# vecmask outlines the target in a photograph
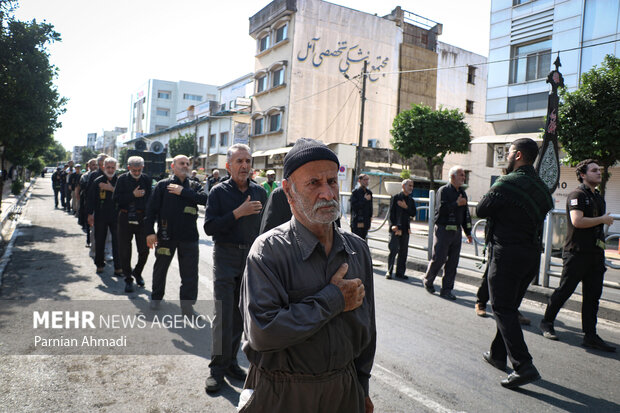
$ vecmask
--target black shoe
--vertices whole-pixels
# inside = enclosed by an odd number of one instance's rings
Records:
[[[505,362],[502,362],[491,357],[490,351],[483,353],[483,359],[488,363],[494,367],[502,371],[506,371],[507,367]]]
[[[247,376],[247,372],[237,364],[233,364],[228,367],[228,368],[225,373],[228,377],[241,381],[245,381],[245,380]]]
[[[136,279],[136,283],[139,287],[143,287],[145,286],[145,282],[142,276],[138,275],[134,275],[135,281]]]
[[[557,341],[558,339],[554,329],[553,324],[552,322],[546,321],[544,319],[540,321],[539,327],[542,332],[543,337],[544,337],[551,340]]]
[[[409,277],[403,274],[404,275],[398,275],[397,273],[396,278],[403,279],[408,279]]]
[[[217,392],[221,389],[223,382],[223,378],[216,378],[211,375],[206,379],[205,386],[205,391],[208,393]]]
[[[183,317],[188,319],[190,323],[194,324],[196,321],[200,316],[201,315],[192,308],[188,308],[190,309],[183,309],[182,311],[182,315]]]
[[[428,285],[425,283],[423,283],[424,286],[427,292],[431,294],[434,294],[436,291],[433,285]]]
[[[609,345],[602,340],[597,334],[593,336],[584,336],[582,345],[585,347],[599,350],[609,352],[616,352],[616,347]]]
[[[541,377],[539,373],[532,363],[528,367],[523,368],[521,372],[514,372],[510,374],[507,378],[502,380],[501,383],[502,386],[509,389],[513,389],[522,386],[540,379]]]
[[[123,290],[127,293],[135,292],[134,291],[133,280],[129,279],[131,280],[126,280],[125,290]]]
[[[444,293],[440,293],[440,297],[446,299],[453,300],[453,301],[457,299],[457,297],[453,294],[450,292],[446,292]]]
[[[160,309],[161,304],[161,300],[157,300],[151,299],[149,306],[151,310],[152,310],[156,311]]]

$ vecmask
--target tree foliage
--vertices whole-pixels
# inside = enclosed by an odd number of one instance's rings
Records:
[[[81,164],[85,166],[91,158],[92,159],[93,159],[97,157],[98,153],[94,150],[92,148],[86,147],[82,149],[81,155],[82,159],[81,160]]]
[[[64,112],[65,99],[60,96],[53,82],[57,75],[57,69],[49,62],[48,44],[62,40],[51,24],[34,21],[26,22],[17,20],[14,15],[14,10],[17,5],[14,1],[0,0],[0,144],[4,149],[1,159],[2,168],[6,158],[14,164],[27,165],[36,157],[41,156],[53,142],[53,131],[61,125],[57,118]],[[0,181],[0,194],[2,189],[2,181]]]
[[[445,156],[449,153],[463,153],[468,151],[471,133],[468,125],[464,120],[464,115],[457,109],[450,110],[442,108],[435,110],[424,104],[412,105],[411,109],[398,113],[393,122],[393,128],[390,132],[392,136],[391,142],[395,150],[405,158],[410,158],[417,155],[425,159],[431,183],[431,190],[435,187],[434,167],[442,164]]]
[[[179,134],[177,138],[170,139],[168,147],[169,147],[170,156],[174,157],[178,155],[184,155],[190,157],[194,155],[195,145],[195,134],[191,133],[187,133],[185,134]]]
[[[597,159],[603,169],[601,191],[604,197],[606,184],[610,178],[609,170],[620,158],[620,59],[608,54],[600,67],[595,67],[581,76],[581,86],[573,92],[562,90],[560,94],[560,99],[558,133],[558,140],[568,157],[565,161],[570,165],[576,165],[579,161],[589,158]]]
[[[65,156],[66,152],[62,144],[54,140],[52,144],[46,149],[42,156],[44,163],[49,166],[53,166],[60,162],[65,160]]]

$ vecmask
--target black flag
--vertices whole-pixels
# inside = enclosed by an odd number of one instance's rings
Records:
[[[536,171],[540,177],[545,183],[552,194],[558,186],[560,172],[557,133],[558,119],[558,107],[559,103],[558,88],[564,86],[563,75],[558,71],[561,65],[559,55],[554,63],[556,69],[549,73],[546,82],[551,84],[552,90],[548,98],[548,108],[547,117],[544,134],[543,144],[536,165]]]

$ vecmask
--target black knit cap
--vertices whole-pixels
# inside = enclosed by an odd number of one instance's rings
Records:
[[[308,162],[320,160],[327,160],[335,162],[339,168],[340,164],[336,154],[323,143],[314,139],[306,138],[299,138],[284,159],[283,178],[286,179],[297,169]]]

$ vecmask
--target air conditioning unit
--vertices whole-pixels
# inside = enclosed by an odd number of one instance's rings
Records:
[[[377,148],[379,145],[379,143],[377,139],[368,139],[368,147],[373,148]]]

